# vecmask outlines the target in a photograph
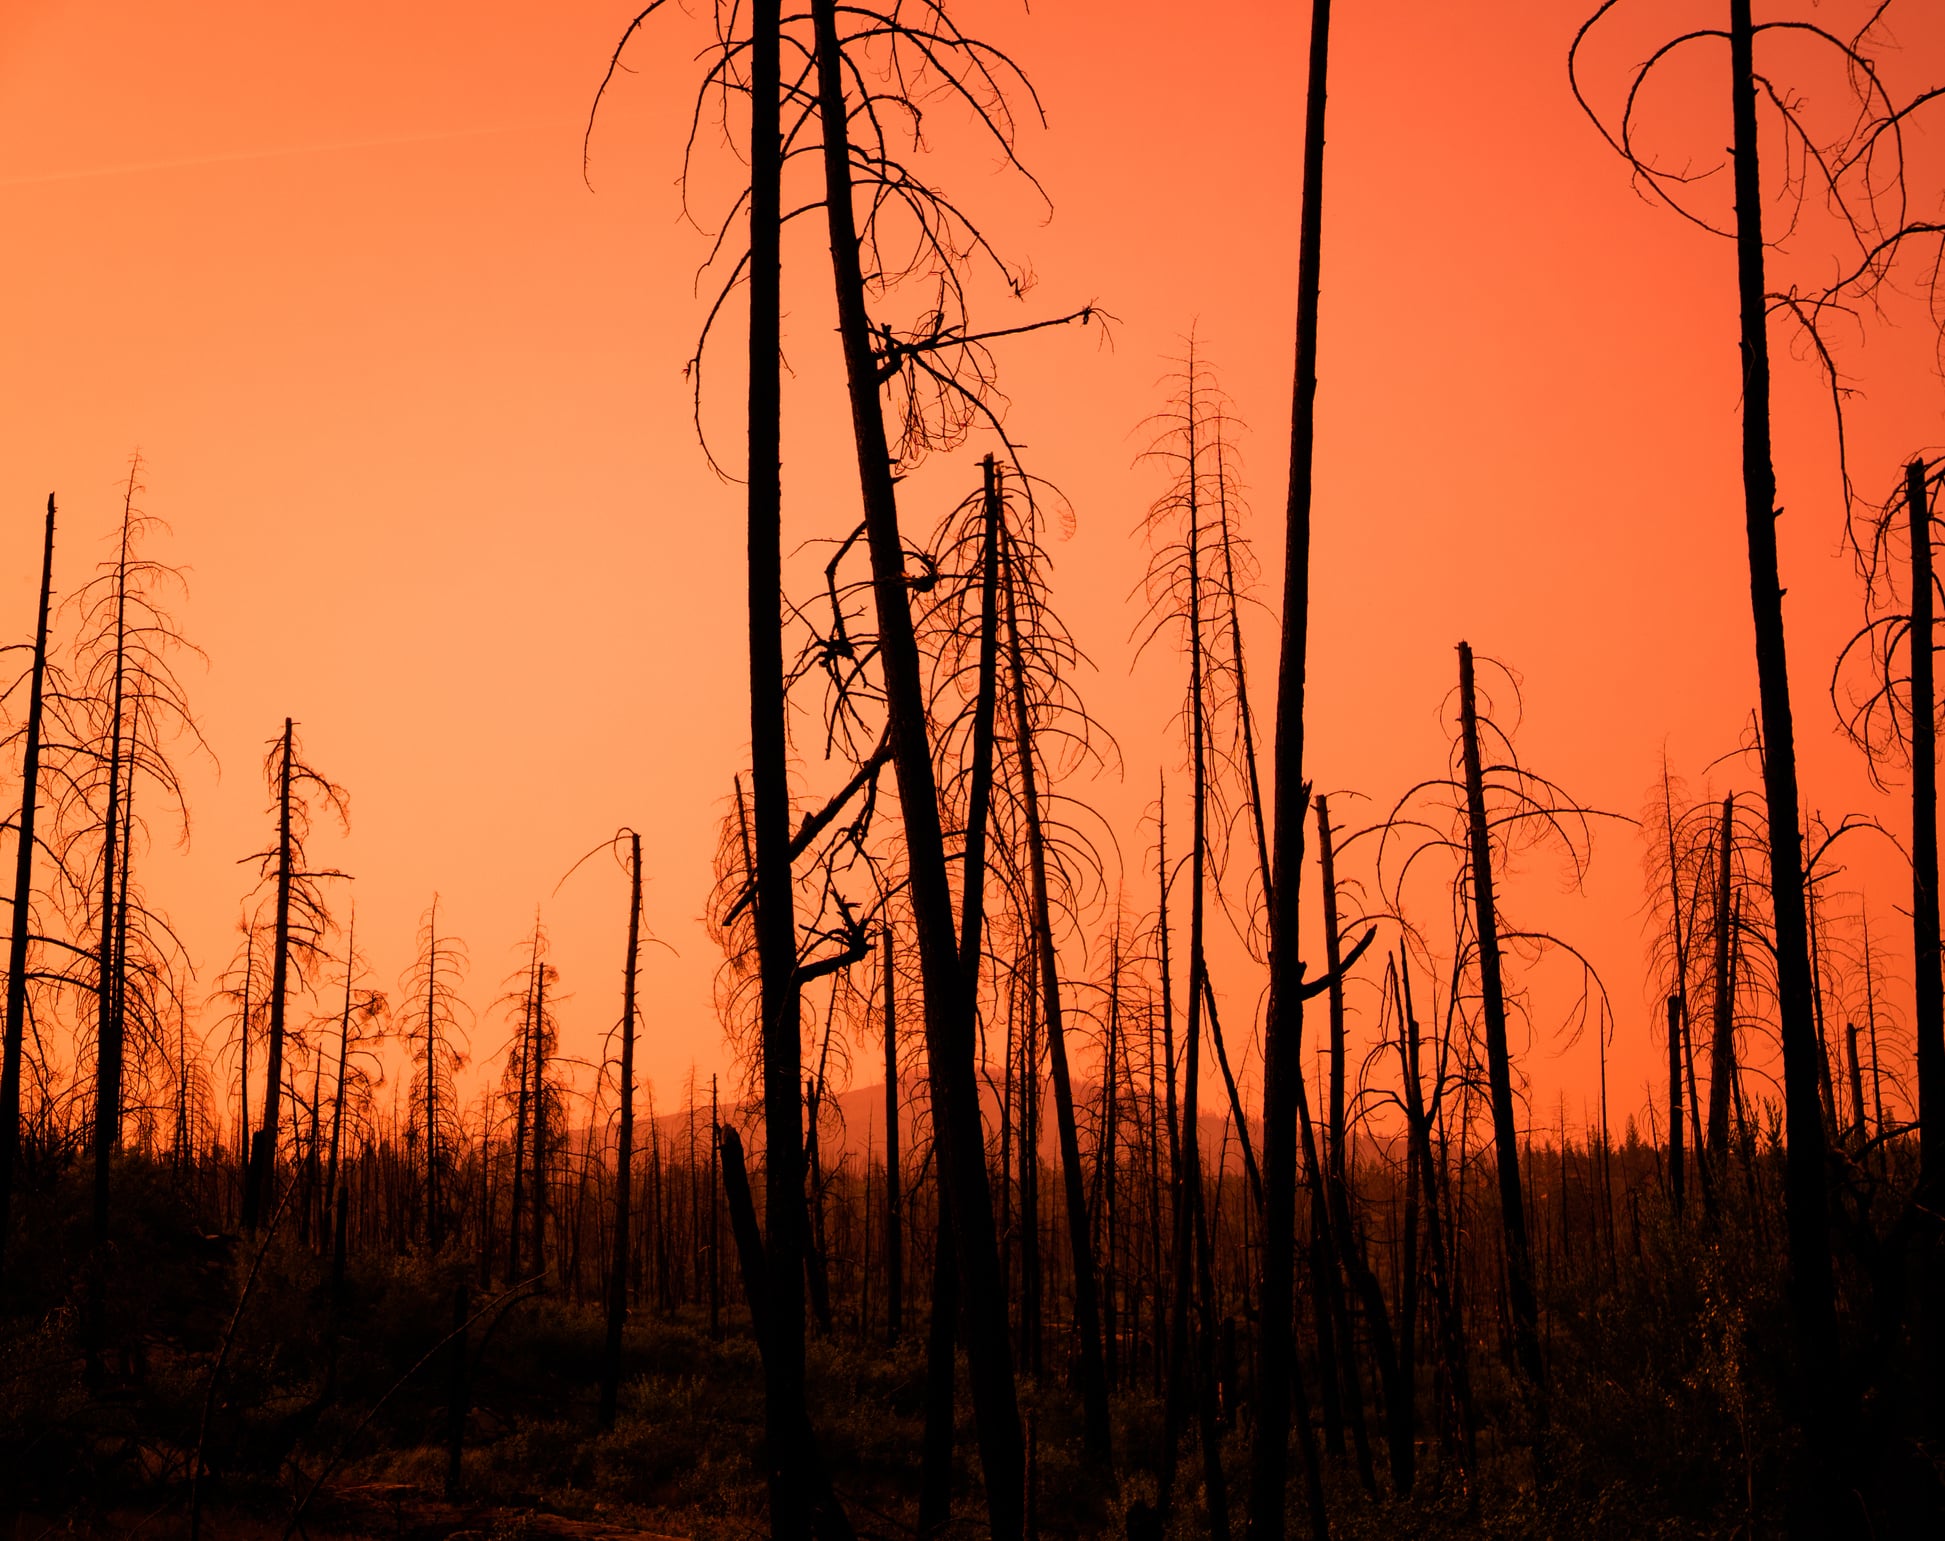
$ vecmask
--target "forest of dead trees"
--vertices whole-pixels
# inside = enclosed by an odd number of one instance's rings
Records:
[[[1140,434],[1153,501],[1125,518],[1146,559],[1131,647],[1174,680],[1160,756],[1136,765],[1088,713],[1089,656],[1061,619],[1053,545],[1066,504],[1031,468],[997,390],[1007,348],[1110,324],[1097,304],[1039,310],[1002,239],[928,177],[921,109],[1011,165],[1033,90],[999,45],[961,33],[945,6],[750,3],[697,23],[652,6],[626,26],[600,92],[623,90],[628,49],[689,48],[708,24],[692,151],[738,164],[695,381],[747,307],[747,448],[706,444],[746,499],[750,761],[726,768],[709,923],[723,947],[715,1000],[737,1073],[651,1087],[637,1053],[658,1026],[640,896],[654,841],[623,828],[571,867],[576,885],[610,885],[619,978],[572,980],[581,1001],[612,989],[604,1036],[569,1053],[544,919],[491,964],[426,901],[408,970],[374,978],[332,844],[353,806],[290,720],[264,724],[262,847],[244,863],[233,955],[192,961],[144,867],[155,841],[188,837],[183,766],[202,753],[167,529],[147,514],[139,459],[111,520],[46,504],[38,614],[19,617],[5,792],[13,866],[0,1111],[0,1443],[13,1533],[927,1536],[1934,1535],[1945,1521],[1945,1027],[1938,887],[1935,547],[1945,456],[1845,469],[1850,501],[1828,515],[1856,563],[1859,628],[1837,659],[1786,647],[1769,405],[1771,351],[1836,380],[1832,316],[1883,315],[1894,282],[1937,301],[1940,185],[1916,145],[1945,88],[1893,85],[1876,10],[1847,32],[1819,12],[1758,24],[1747,0],[1657,47],[1633,76],[1594,79],[1584,53],[1628,8],[1607,0],[1575,40],[1569,84],[1637,187],[1735,250],[1744,530],[1758,687],[1747,735],[1706,766],[1667,767],[1634,809],[1594,809],[1522,757],[1520,676],[1455,637],[1439,760],[1410,785],[1329,792],[1333,745],[1306,741],[1313,444],[1325,285],[1330,0],[1312,0],[1303,159],[1270,179],[1299,208],[1289,455],[1281,509],[1249,503],[1233,409],[1206,341],[1187,331]],[[797,519],[780,467],[782,230],[797,220],[829,281],[858,480],[855,506],[822,528]],[[1722,207],[1639,148],[1644,84],[1686,49],[1713,57],[1732,134]],[[1652,978],[1603,981],[1576,943],[1574,895],[1596,839],[1639,855]],[[1797,775],[1791,675],[1809,682],[1909,820],[1813,816]],[[1533,1101],[1522,1060],[1566,1041],[1591,1043],[1599,1093],[1575,1109]],[[1909,884],[1862,891],[1847,853],[1888,836]],[[1622,1034],[1654,1044],[1653,1086],[1609,1085],[1607,1051]],[[917,507],[905,471],[953,456],[963,499]],[[1138,821],[1118,828],[1093,799],[1103,776],[1153,790]],[[1565,880],[1546,914],[1511,879],[1514,861]],[[1816,288],[1774,271],[1819,240]],[[1278,621],[1274,653],[1245,647],[1263,607]],[[820,553],[801,591],[786,550]]]

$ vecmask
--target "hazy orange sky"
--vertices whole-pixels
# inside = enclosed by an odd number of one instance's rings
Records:
[[[432,893],[471,951],[476,1051],[502,1041],[485,1014],[540,903],[564,974],[570,1051],[588,1053],[616,1011],[625,884],[605,865],[553,889],[573,860],[625,822],[643,831],[651,926],[680,953],[650,956],[644,1062],[666,1099],[689,1068],[728,1070],[710,994],[719,952],[701,921],[721,800],[746,754],[740,490],[713,477],[695,443],[683,366],[705,307],[694,278],[710,242],[681,216],[676,181],[704,20],[671,9],[632,46],[581,167],[581,132],[626,5],[82,5],[13,0],[0,27],[0,633],[27,635],[42,500],[61,496],[60,589],[104,552],[129,451],[147,457],[145,506],[174,526],[162,554],[192,569],[183,627],[211,661],[185,675],[221,769],[192,767],[193,845],[151,855],[146,881],[191,942],[206,990],[227,958],[249,853],[268,839],[261,746],[292,714],[315,764],[351,790],[353,833],[320,832],[314,856],[356,874],[360,941],[389,985]],[[1524,757],[1595,805],[1636,814],[1666,753],[1698,790],[1743,732],[1754,695],[1738,469],[1733,254],[1639,197],[1568,95],[1564,54],[1585,3],[1393,1],[1340,6],[1333,29],[1309,746],[1318,785],[1389,799],[1444,763],[1439,713],[1461,636],[1524,675]],[[1039,86],[1049,120],[1020,146],[1054,202],[1051,221],[978,150],[946,153],[954,190],[1040,282],[1015,321],[1096,300],[1119,318],[1112,330],[1038,334],[1002,358],[1012,431],[1074,504],[1076,533],[1056,548],[1056,601],[1098,668],[1082,688],[1121,744],[1128,780],[1099,790],[1131,865],[1144,860],[1135,816],[1164,764],[1177,686],[1160,656],[1129,672],[1139,517],[1158,487],[1135,459],[1169,354],[1193,324],[1253,431],[1244,448],[1270,597],[1285,469],[1305,12],[1278,4],[965,5],[961,24],[1006,46]],[[1836,735],[1827,675],[1857,614],[1821,384],[1778,338],[1783,561],[1807,802],[1909,822]],[[786,540],[849,528],[856,494],[827,318],[828,264],[808,223],[787,246]],[[1601,835],[1586,898],[1559,899],[1548,868],[1520,896],[1602,965],[1618,1011],[1610,1078],[1617,1113],[1637,1105],[1657,1055],[1643,957],[1639,837],[1619,825]],[[1867,490],[1891,486],[1901,457],[1945,439],[1928,342],[1911,326],[1853,347],[1852,460]],[[1531,1072],[1537,1121],[1593,1095],[1593,1044],[1554,1053],[1543,1000]],[[1667,137],[1705,160],[1723,140],[1720,67],[1660,104]],[[1641,0],[1642,18],[1590,61],[1609,92],[1648,37],[1715,21],[1718,9]],[[974,478],[978,445],[907,483],[906,517],[922,531]],[[1945,24],[1905,5],[1902,69],[1945,75]],[[1856,849],[1888,938],[1906,883],[1891,860]],[[696,207],[713,213],[735,168],[705,131]],[[1230,965],[1219,984],[1247,1010],[1259,981]],[[1254,636],[1265,705],[1274,649],[1267,621]],[[717,420],[734,455],[734,375]]]

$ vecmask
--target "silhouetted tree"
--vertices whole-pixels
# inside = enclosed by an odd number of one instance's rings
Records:
[[[257,857],[264,877],[274,883],[271,942],[268,1057],[262,1119],[254,1134],[244,1194],[242,1224],[254,1232],[276,1158],[283,1101],[287,1008],[294,970],[299,988],[304,987],[306,967],[320,957],[322,937],[330,923],[320,884],[342,873],[311,870],[306,857],[313,797],[334,812],[348,832],[348,805],[344,792],[303,761],[289,717],[279,738],[272,740],[265,764],[277,825],[276,843]]]
[[[14,825],[17,851],[8,959],[3,1048],[0,1052],[0,1276],[4,1276],[4,1267],[10,1229],[14,1171],[20,1146],[22,1065],[28,1004],[28,949],[31,936],[44,696],[48,657],[48,626],[51,595],[56,505],[51,493],[46,507],[41,578],[34,640],[28,674],[29,690],[22,757],[20,810]]]
[[[1785,1165],[1792,1295],[1801,1364],[1800,1403],[1819,1480],[1811,1510],[1833,1524],[1836,1487],[1828,1464],[1844,1421],[1827,1193],[1822,1054],[1817,1035],[1798,773],[1776,528],[1779,515],[1772,439],[1769,322],[1773,314],[1796,323],[1840,407],[1842,387],[1825,328],[1827,319],[1876,301],[1904,247],[1934,241],[1945,225],[1909,215],[1903,123],[1937,92],[1895,104],[1871,50],[1888,5],[1870,7],[1859,33],[1843,37],[1819,20],[1788,18],[1754,22],[1750,0],[1729,0],[1726,27],[1692,28],[1658,47],[1630,72],[1619,117],[1604,118],[1585,95],[1579,68],[1590,35],[1623,1],[1604,0],[1576,35],[1567,59],[1572,90],[1604,138],[1628,164],[1639,189],[1706,231],[1734,242],[1741,364],[1741,451],[1745,532],[1758,680],[1770,895],[1787,1128]],[[1710,180],[1691,163],[1663,165],[1641,143],[1644,88],[1703,44],[1726,45],[1732,141],[1728,156],[1734,208],[1727,218],[1699,206],[1696,195]],[[1785,266],[1784,245],[1765,236],[1764,166],[1782,169],[1784,232],[1795,232],[1808,205],[1828,216],[1817,227],[1835,249],[1835,279],[1820,252],[1806,282],[1773,290],[1771,269]],[[1844,86],[1828,119],[1813,116],[1780,74],[1757,66],[1757,42],[1809,43],[1831,63]],[[1844,457],[1842,414],[1838,410],[1837,450]]]
[[[612,1259],[608,1285],[606,1332],[600,1411],[602,1427],[612,1427],[616,1412],[619,1386],[623,1328],[626,1317],[630,1233],[634,1122],[634,1069],[638,964],[641,929],[641,843],[639,834],[628,830],[630,886],[630,903],[625,961],[618,1092],[620,1109],[615,1175]]]
[[[1283,551],[1282,622],[1271,796],[1274,831],[1268,894],[1270,977],[1264,1032],[1263,1145],[1264,1223],[1258,1318],[1260,1335],[1249,1508],[1251,1541],[1282,1541],[1289,1437],[1292,1410],[1307,1479],[1311,1528],[1316,1541],[1327,1541],[1328,1527],[1320,1469],[1292,1333],[1294,1306],[1296,1148],[1302,1101],[1302,993],[1304,966],[1300,958],[1299,893],[1305,821],[1310,795],[1304,761],[1313,463],[1321,252],[1325,112],[1331,0],[1312,0],[1297,261],[1297,327],[1291,422],[1291,450]]]
[[[1945,983],[1941,983],[1938,881],[1936,623],[1939,595],[1932,493],[1945,476],[1918,457],[1907,464],[1899,492],[1851,520],[1851,541],[1865,590],[1865,624],[1840,654],[1832,679],[1832,693],[1852,739],[1865,751],[1874,781],[1883,786],[1885,771],[1903,765],[1910,770],[1913,962],[1921,1183],[1930,1190],[1945,1180],[1945,1008]],[[1848,684],[1849,700],[1839,697]]]
[[[400,1026],[412,1057],[409,1127],[418,1145],[420,1206],[428,1249],[436,1255],[446,1240],[446,1179],[454,1163],[459,1137],[459,1106],[453,1077],[465,1063],[464,1006],[458,994],[468,959],[462,941],[440,933],[436,895],[420,924],[416,959],[400,981]]]

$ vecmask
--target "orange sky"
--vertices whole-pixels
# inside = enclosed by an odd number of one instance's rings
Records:
[[[320,835],[315,855],[357,874],[360,939],[389,984],[433,891],[473,954],[472,1000],[484,1010],[541,902],[565,977],[570,1049],[588,1053],[616,1009],[625,886],[604,866],[551,893],[573,860],[625,822],[644,832],[650,923],[681,955],[649,958],[645,1066],[668,1098],[688,1068],[728,1069],[709,995],[718,950],[700,922],[720,801],[746,750],[739,489],[713,477],[695,444],[682,368],[704,308],[693,281],[709,241],[681,219],[675,180],[703,23],[672,10],[637,43],[595,130],[590,189],[581,181],[580,129],[627,6],[156,6],[15,0],[0,31],[0,620],[26,634],[41,500],[62,497],[61,588],[100,553],[132,448],[194,588],[180,618],[211,664],[186,676],[221,769],[193,768],[194,844],[150,857],[149,882],[191,942],[206,985],[227,958],[247,854],[266,841],[261,744],[294,714],[313,761],[352,792],[352,836]],[[1740,506],[1732,253],[1640,199],[1569,97],[1563,61],[1579,5],[1398,0],[1341,6],[1333,37],[1309,744],[1318,784],[1389,799],[1443,763],[1438,714],[1461,636],[1524,674],[1526,759],[1600,807],[1638,813],[1664,750],[1692,782],[1737,741],[1754,695]],[[1130,863],[1142,862],[1136,815],[1162,763],[1176,686],[1158,658],[1129,673],[1137,519],[1158,488],[1134,459],[1168,354],[1195,324],[1239,407],[1266,568],[1285,474],[1304,17],[1281,4],[1142,4],[964,7],[961,22],[1005,45],[1036,80],[1050,121],[1021,145],[1056,206],[1049,223],[983,153],[946,153],[954,190],[1040,279],[1019,320],[1097,300],[1120,319],[1111,332],[1043,333],[1002,359],[1014,433],[1074,503],[1077,533],[1057,549],[1057,602],[1099,670],[1083,689],[1121,744],[1129,781],[1100,789]],[[1818,381],[1778,343],[1783,553],[1806,798],[1907,822],[1837,737],[1824,685],[1856,610]],[[787,248],[787,540],[849,526],[856,491],[827,319],[828,266],[807,223]],[[1603,965],[1619,1016],[1610,1077],[1618,1116],[1656,1063],[1642,958],[1638,837],[1619,827],[1601,837],[1586,899],[1558,900],[1548,875],[1522,895]],[[1913,449],[1945,440],[1927,347],[1912,329],[1854,350],[1853,461],[1873,491]],[[1592,1096],[1592,1044],[1529,1059],[1538,1121]],[[970,485],[975,449],[908,482],[906,514],[919,529]],[[1595,59],[1610,86],[1646,38],[1717,10],[1640,0],[1650,23]],[[1663,103],[1669,142],[1722,143],[1715,99]],[[1905,68],[1945,64],[1945,29],[1908,6]],[[713,211],[734,170],[705,135],[697,208]],[[1858,848],[1888,932],[1904,880]],[[721,372],[720,420],[734,449],[735,375]],[[1232,965],[1221,987],[1247,1003],[1258,981]],[[1273,636],[1261,625],[1255,657],[1266,697]]]

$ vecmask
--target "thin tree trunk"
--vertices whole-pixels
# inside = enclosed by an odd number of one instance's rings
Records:
[[[355,960],[355,905],[348,922],[346,949],[346,982],[340,1028],[340,1045],[334,1085],[334,1102],[328,1162],[325,1181],[324,1211],[332,1230],[332,1295],[334,1307],[342,1287],[344,1268],[345,1214],[344,1180],[341,1169],[344,1105]],[[334,1314],[333,1354],[335,1350],[335,1318]]]
[[[1090,1233],[1062,1011],[1039,795],[1033,722],[1026,691],[1024,650],[1019,627],[1014,563],[1005,557],[1006,601],[1017,756],[1024,807],[1039,980],[1054,1091],[1057,1132],[1062,1164],[1068,1236],[1073,1265],[1076,1324],[1080,1339],[1080,1377],[1083,1406],[1083,1446],[1088,1459],[1107,1464],[1112,1460],[1106,1375],[1102,1348],[1098,1283]],[[1037,1155],[1039,1130],[1037,1116],[1028,1143]]]
[[[1921,1176],[1921,1186],[1932,1195],[1945,1183],[1945,982],[1941,981],[1939,874],[1937,819],[1937,755],[1934,674],[1934,572],[1924,463],[1921,458],[1906,466],[1906,493],[1912,561],[1910,634],[1913,894],[1913,943]]]
[[[1120,924],[1118,915],[1110,939],[1107,1011],[1099,1139],[1095,1177],[1101,1194],[1097,1210],[1104,1230],[1103,1293],[1104,1372],[1110,1389],[1119,1383],[1120,1355],[1117,1304],[1118,1263],[1117,1184],[1118,1097],[1116,1080],[1126,1055],[1121,1045],[1120,974]]]
[[[624,977],[624,1005],[619,1080],[619,1126],[614,1198],[614,1225],[599,1422],[604,1429],[613,1427],[617,1410],[623,1334],[627,1311],[627,1268],[629,1260],[634,1119],[634,1062],[638,964],[641,910],[641,843],[639,834],[630,831],[631,890]]]
[[[121,1090],[123,1070],[123,1000],[118,978],[121,959],[117,936],[118,894],[127,887],[125,865],[118,876],[117,863],[122,851],[122,795],[129,547],[135,472],[131,469],[122,521],[116,575],[116,638],[111,701],[108,794],[103,827],[100,931],[98,942],[96,1091],[93,1134],[92,1252],[85,1291],[82,1330],[86,1375],[90,1381],[99,1381],[106,1320],[105,1248],[109,1237],[111,1164],[121,1141]]]
[[[1485,1022],[1488,1077],[1508,1293],[1516,1358],[1528,1386],[1534,1423],[1536,1463],[1545,1479],[1547,1414],[1545,1372],[1539,1342],[1537,1309],[1521,1179],[1502,978],[1490,839],[1484,796],[1472,651],[1467,644],[1459,644],[1464,774],[1467,800],[1472,893],[1482,1012]]]
[[[1724,798],[1717,844],[1718,868],[1715,908],[1713,1013],[1711,1051],[1711,1090],[1708,1120],[1708,1159],[1717,1170],[1726,1170],[1724,1163],[1728,1149],[1729,1121],[1736,1070],[1734,1034],[1734,984],[1731,960],[1734,907],[1732,900],[1732,870],[1734,794]]]
[[[883,931],[883,1024],[885,1084],[885,1240],[886,1336],[888,1344],[896,1344],[902,1331],[903,1295],[903,1246],[900,1174],[899,1092],[894,934],[888,922]]]
[[[1792,1293],[1804,1376],[1802,1404],[1810,1450],[1820,1461],[1834,1454],[1841,1419],[1834,1287],[1828,1232],[1824,1134],[1820,1115],[1806,938],[1799,793],[1776,536],[1776,489],[1771,447],[1770,378],[1751,0],[1729,0],[1734,173],[1742,367],[1742,451],[1745,515],[1758,673],[1778,999],[1784,1066],[1787,1143],[1785,1177]]]
[[[773,1323],[769,1287],[776,1269],[765,1260],[765,1243],[759,1231],[740,1137],[734,1128],[719,1126],[723,1181],[753,1333],[761,1355],[769,1355]],[[813,1434],[805,1414],[794,1438],[811,1456],[800,1475],[806,1508],[788,1518],[803,1532],[819,1541],[853,1541],[854,1533],[830,1485],[828,1472],[815,1457]]]
[[[718,1204],[720,1184],[720,1119],[718,1101],[717,1076],[711,1073],[711,1125],[709,1215],[709,1297],[710,1333],[712,1341],[722,1338],[721,1303],[721,1228]]]
[[[1042,1123],[1039,1101],[1039,1021],[1037,952],[1029,952],[1025,974],[1024,1001],[1018,1008],[1022,1016],[1016,1079],[1019,1099],[1016,1129],[1019,1200],[1020,1276],[1019,1335],[1021,1366],[1037,1379],[1042,1371],[1042,1293],[1039,1137]]]
[[[1351,1189],[1346,1177],[1345,1072],[1345,1009],[1334,862],[1334,837],[1325,796],[1315,799],[1321,867],[1330,1051],[1330,1138],[1327,1177],[1331,1225],[1344,1271],[1362,1306],[1384,1397],[1387,1447],[1393,1486],[1399,1497],[1410,1495],[1415,1479],[1414,1404],[1408,1373],[1403,1371],[1382,1288],[1365,1255],[1353,1211]],[[1354,1337],[1347,1333],[1347,1371],[1354,1382],[1358,1374]]]
[[[4,1053],[0,1060],[0,1277],[4,1277],[4,1265],[10,1227],[13,1175],[20,1143],[24,1036],[42,726],[56,505],[50,493],[45,516],[43,559],[23,756],[20,810],[16,829],[17,855],[7,980]]]
[[[833,1328],[823,1217],[824,1174],[822,1169],[820,1145],[821,1068],[819,1078],[804,1084],[807,1112],[805,1158],[807,1189],[805,1196],[805,1262],[806,1278],[812,1310],[821,1334],[829,1338]],[[828,1034],[824,1043],[828,1050]]]
[[[539,934],[536,930],[527,989],[523,1002],[516,1062],[516,1122],[511,1149],[512,1167],[507,1253],[507,1279],[511,1284],[520,1280],[521,1239],[524,1201],[524,1182],[529,1114],[529,1072],[534,986],[539,966]]]
[[[428,950],[426,1018],[425,1101],[425,1196],[428,1251],[436,1257],[443,1240],[443,1212],[439,1180],[437,1124],[437,947],[435,898],[428,922]],[[266,1090],[266,1103],[274,1093]]]
[[[1851,1102],[1851,1129],[1854,1142],[1861,1147],[1868,1138],[1860,1058],[1858,1048],[1859,1030],[1854,1022],[1846,1022],[1846,1042],[1847,1064]]]
[[[997,700],[1001,505],[997,472],[991,455],[984,462],[984,538],[981,562],[981,614],[977,682],[962,877],[962,907],[959,938],[959,981],[967,1023],[977,1022],[983,925],[985,860],[991,797]],[[950,1213],[946,1163],[939,1151],[936,1105],[934,1166],[936,1201],[933,1285],[927,1347],[927,1381],[918,1527],[922,1536],[934,1534],[949,1518],[954,1408],[955,1346],[958,1324],[958,1272]]]
[[[536,1277],[544,1277],[548,1268],[545,1239],[548,1198],[547,1148],[549,1137],[547,1112],[545,1014],[546,965],[540,961],[537,941],[535,955],[534,1003],[527,1057],[532,1075],[530,1114],[532,1129],[531,1167],[531,1270]]]
[[[1875,1008],[1875,981],[1867,909],[1862,917],[1866,995],[1866,1018],[1872,1063],[1873,1109],[1873,1129],[1875,1134],[1881,1136],[1884,1129],[1881,1076],[1879,1066]]]
[[[243,1222],[246,1231],[255,1231],[275,1157],[280,1124],[289,957],[292,860],[291,784],[293,723],[286,717],[280,750],[278,843],[267,1074],[262,1121],[254,1137],[245,1188]]]
[[[242,992],[239,1037],[239,1088],[237,1133],[239,1214],[242,1184],[246,1181],[250,1157],[249,1066],[249,1045],[251,1022],[251,997],[254,986],[254,953],[255,927],[253,923],[246,928],[246,969]]]
[[[1418,1152],[1418,1173],[1424,1196],[1427,1255],[1447,1388],[1459,1423],[1461,1468],[1469,1490],[1476,1467],[1475,1422],[1470,1391],[1469,1370],[1456,1286],[1446,1241],[1443,1146],[1436,1153],[1432,1142],[1433,1116],[1425,1105],[1421,1069],[1421,1029],[1413,1010],[1407,954],[1400,949],[1396,1003],[1406,1037],[1403,1068],[1408,1126]]]
[[[1823,949],[1818,920],[1818,903],[1813,882],[1806,886],[1806,912],[1811,968],[1813,1016],[1818,1050],[1818,1074],[1826,1136],[1833,1139],[1839,1129],[1824,998]]]
[[[785,690],[781,632],[780,311],[781,143],[779,129],[781,21],[778,0],[755,0],[751,13],[750,86],[750,321],[748,342],[747,619],[751,724],[755,915],[760,977],[765,1132],[768,1310],[764,1355],[766,1458],[773,1537],[802,1537],[808,1530],[808,1417],[804,1397],[804,1293],[802,1067],[798,970],[792,885]]]
[[[1669,1173],[1671,1204],[1678,1218],[1684,1212],[1684,1152],[1682,1086],[1682,1003],[1679,994],[1667,997],[1666,1009],[1669,1074]]]
[[[121,997],[115,977],[117,970],[116,928],[118,885],[126,887],[126,871],[118,873],[122,818],[123,731],[125,704],[126,613],[130,528],[134,475],[132,470],[121,529],[117,566],[116,643],[111,702],[108,794],[103,827],[100,929],[98,955],[96,1099],[94,1126],[94,1236],[97,1243],[107,1240],[111,1157],[120,1144],[123,1023],[119,1011]]]
[[[1263,1153],[1264,1213],[1255,1445],[1252,1458],[1249,1529],[1253,1541],[1282,1541],[1292,1403],[1308,1487],[1310,1524],[1316,1541],[1327,1541],[1328,1527],[1320,1472],[1293,1337],[1297,1128],[1302,1097],[1302,964],[1299,954],[1299,886],[1303,863],[1303,833],[1309,790],[1304,778],[1304,720],[1308,630],[1310,539],[1320,281],[1324,138],[1330,0],[1312,0],[1299,232],[1297,319],[1275,740],[1273,754],[1274,841],[1269,885],[1271,928],[1269,997],[1264,1032]]]

